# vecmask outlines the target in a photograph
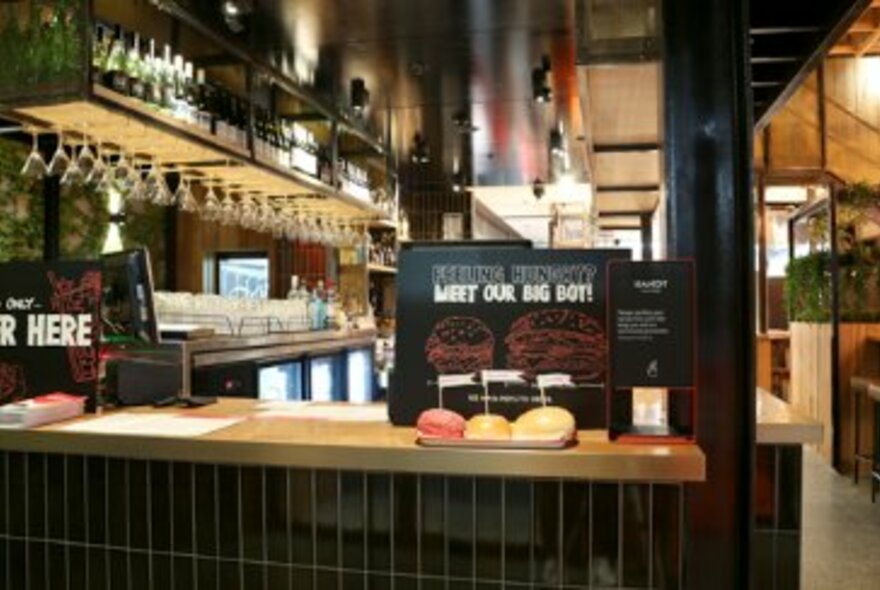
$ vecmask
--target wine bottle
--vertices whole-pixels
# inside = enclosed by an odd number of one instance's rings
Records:
[[[198,125],[207,132],[212,133],[212,117],[210,107],[209,89],[205,80],[205,70],[201,68],[196,70],[195,78],[194,91],[195,108]]]
[[[147,103],[160,107],[161,101],[161,88],[159,82],[158,62],[155,52],[155,39],[148,39],[146,54],[144,57],[143,80],[144,84],[144,98]]]
[[[107,61],[110,50],[110,40],[108,31],[105,25],[101,23],[97,23],[94,29],[92,57],[92,77],[93,81],[101,81],[101,78],[107,67]]]
[[[126,71],[126,55],[125,44],[121,27],[117,24],[114,29],[114,34],[107,62],[107,68],[104,74],[104,85],[122,94],[128,94],[128,77]]]
[[[135,32],[131,33],[127,55],[126,64],[126,68],[129,79],[128,83],[129,91],[131,96],[140,100],[145,100],[145,87],[144,80],[146,76],[146,70],[141,53],[141,42],[139,34]]]
[[[160,88],[160,107],[164,109],[172,110],[174,101],[174,85],[170,46],[166,44],[163,49],[163,57],[158,66],[158,76]]]

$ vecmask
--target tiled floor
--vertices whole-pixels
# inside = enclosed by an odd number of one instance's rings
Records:
[[[880,590],[880,502],[871,505],[866,476],[862,479],[860,487],[853,486],[851,479],[837,474],[808,449],[804,451],[804,505],[802,579],[802,590]]]

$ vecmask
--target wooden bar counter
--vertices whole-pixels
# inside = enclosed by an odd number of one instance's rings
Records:
[[[113,590],[174,588],[222,590],[348,588],[438,589],[567,588],[625,587],[630,589],[683,588],[687,575],[685,556],[686,488],[701,484],[706,470],[704,455],[696,445],[630,445],[609,443],[605,431],[581,431],[577,445],[562,451],[514,451],[419,448],[412,428],[394,428],[385,422],[348,422],[256,417],[256,402],[226,399],[213,406],[186,412],[199,416],[246,416],[243,421],[201,437],[153,437],[65,432],[58,425],[29,431],[0,431],[0,556],[0,588],[62,587]]]

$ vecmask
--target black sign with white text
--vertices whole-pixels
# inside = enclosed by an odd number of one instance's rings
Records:
[[[100,331],[101,270],[99,262],[13,262],[0,265],[0,404],[58,391],[66,393],[94,397],[98,379]]]
[[[511,371],[523,376],[523,382],[492,383],[488,388],[490,411],[512,418],[541,403],[536,377],[559,373],[570,378],[571,386],[544,388],[551,402],[570,409],[582,427],[601,427],[605,424],[604,393],[607,365],[607,343],[605,315],[606,269],[610,260],[628,260],[628,250],[540,250],[471,246],[403,250],[397,282],[397,329],[395,370],[389,404],[392,421],[397,424],[414,424],[421,411],[440,405],[440,377],[478,375],[487,370]],[[468,417],[483,410],[484,387],[478,382],[471,384],[467,381],[444,388],[443,405]]]
[[[695,386],[694,345],[694,265],[688,261],[662,261],[658,262],[614,262],[609,265],[609,285],[608,308],[611,388],[655,387],[660,388],[690,388]]]

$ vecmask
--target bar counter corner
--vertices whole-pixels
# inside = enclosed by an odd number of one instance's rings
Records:
[[[420,448],[411,429],[376,423],[315,421],[256,417],[255,401],[224,399],[215,406],[189,411],[196,415],[247,417],[242,422],[199,438],[151,437],[63,432],[54,426],[28,431],[0,431],[0,585],[6,588],[160,589],[171,588],[249,589],[348,588],[682,588],[684,583],[684,496],[687,485],[705,479],[705,457],[696,445],[629,445],[608,442],[606,431],[581,431],[578,445],[562,451],[515,451]]]

